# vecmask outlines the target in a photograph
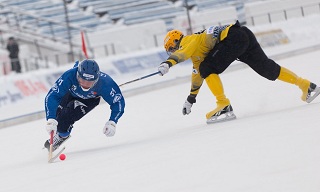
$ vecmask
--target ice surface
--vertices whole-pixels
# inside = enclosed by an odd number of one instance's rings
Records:
[[[42,150],[43,142],[49,137],[44,129],[44,119],[0,130],[0,147],[1,161],[0,165],[1,191],[10,192],[30,191],[35,192],[77,191],[148,192],[179,192],[209,191],[230,192],[268,192],[272,191],[291,192],[316,192],[320,190],[320,152],[319,154],[320,142],[319,116],[320,98],[308,105],[300,100],[301,92],[298,87],[278,81],[272,82],[262,78],[248,68],[221,75],[226,94],[232,102],[237,120],[218,124],[206,125],[205,114],[214,108],[215,100],[204,83],[190,115],[183,117],[181,109],[189,90],[189,82],[127,98],[126,112],[118,124],[116,135],[109,139],[102,134],[102,128],[109,114],[108,106],[104,104],[99,106],[75,125],[71,139],[66,143],[67,147],[65,152],[67,159],[63,162],[58,160],[52,164],[47,164],[47,150]],[[320,85],[318,56],[320,51],[310,53],[277,61],[282,65]]]

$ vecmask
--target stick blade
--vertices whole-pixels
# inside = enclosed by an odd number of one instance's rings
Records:
[[[51,157],[48,161],[48,163],[53,163],[55,159],[56,159],[61,155],[59,154],[63,154],[61,153],[66,149],[65,145],[55,156]]]

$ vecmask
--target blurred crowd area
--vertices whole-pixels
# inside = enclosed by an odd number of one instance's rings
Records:
[[[310,0],[303,1],[295,0],[166,0],[46,0],[0,0],[0,74],[18,73],[45,68],[60,66],[84,58],[83,49],[85,48],[91,58],[98,58],[130,53],[153,48],[162,47],[163,39],[167,31],[176,28],[187,34],[192,33],[212,25],[218,25],[234,22],[238,20],[244,25],[256,25],[290,19],[294,17],[302,17],[312,14],[319,14],[320,0]],[[10,38],[14,38],[19,47],[19,60],[20,70],[16,70],[9,56],[10,52],[6,49]]]

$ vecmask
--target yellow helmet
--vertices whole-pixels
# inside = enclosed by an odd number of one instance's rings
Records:
[[[178,49],[179,49],[179,45],[181,40],[183,36],[183,33],[181,31],[177,30],[172,30],[168,32],[164,40],[164,47],[169,56],[170,55]]]

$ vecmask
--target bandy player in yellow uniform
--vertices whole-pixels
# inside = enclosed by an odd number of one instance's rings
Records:
[[[282,67],[274,61],[268,58],[257,41],[251,30],[244,26],[240,26],[238,21],[234,24],[219,26],[212,26],[204,30],[194,34],[184,36],[182,32],[178,30],[173,30],[168,32],[164,40],[164,47],[169,55],[168,59],[160,64],[158,69],[162,76],[169,71],[169,68],[188,59],[192,60],[193,65],[192,82],[190,94],[184,103],[182,112],[185,115],[190,113],[192,105],[196,102],[196,97],[203,82],[205,80],[210,90],[216,98],[216,108],[206,114],[207,123],[213,123],[227,120],[231,120],[236,118],[229,100],[225,95],[222,83],[219,76],[233,61],[238,60],[245,63],[261,76],[273,81],[277,79],[298,86],[302,91],[302,100],[309,103],[320,94],[320,88],[315,84],[306,79],[300,77],[288,69]]]

